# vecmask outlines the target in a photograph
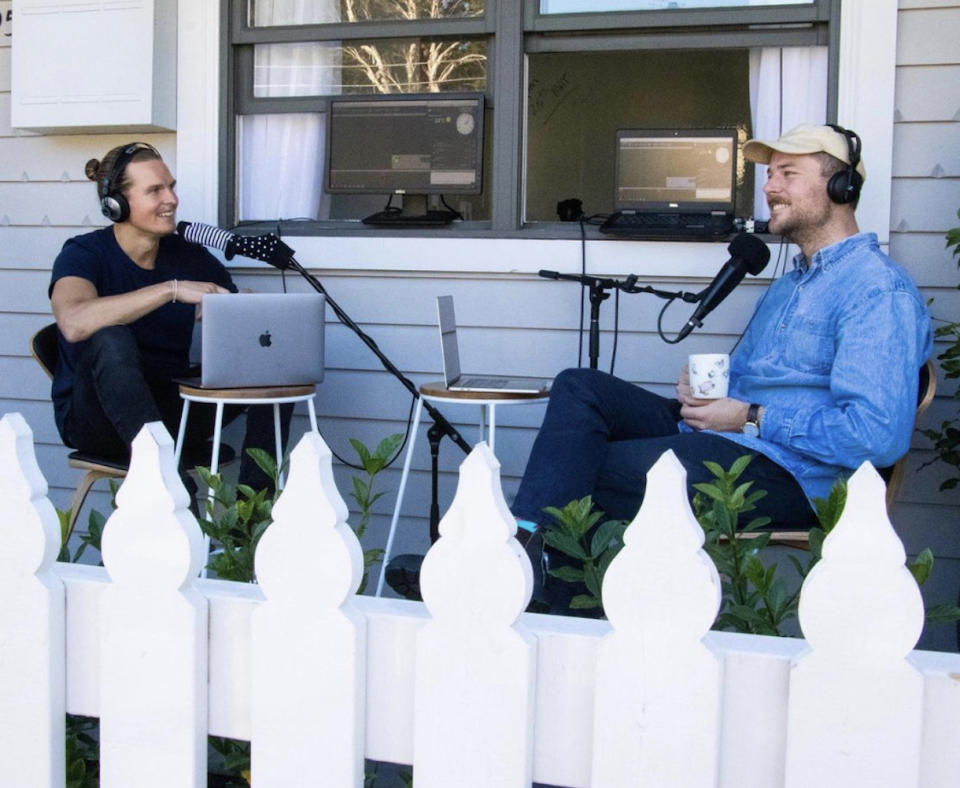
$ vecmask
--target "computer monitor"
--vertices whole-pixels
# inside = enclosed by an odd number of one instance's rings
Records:
[[[326,188],[329,193],[403,195],[408,210],[411,195],[479,194],[482,190],[483,94],[440,94],[341,97],[330,100],[328,119]]]
[[[616,210],[663,211],[671,210],[722,211],[733,214],[735,198],[737,142],[736,129],[622,129],[617,131],[616,168],[614,206]]]

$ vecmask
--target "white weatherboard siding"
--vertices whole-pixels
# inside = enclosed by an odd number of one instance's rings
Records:
[[[892,168],[891,254],[906,265],[932,301],[933,316],[955,321],[960,315],[954,296],[960,276],[956,261],[945,248],[944,233],[960,223],[956,215],[960,205],[960,51],[956,44],[960,31],[960,3],[941,0],[899,0]],[[955,600],[960,579],[960,519],[957,515],[957,495],[937,491],[944,474],[941,467],[935,466],[913,472],[932,457],[925,438],[916,437],[902,492],[892,518],[911,553],[930,545],[936,558],[934,571],[923,592],[928,603]],[[935,426],[958,413],[952,397],[958,382],[940,379],[937,398],[926,415],[926,425]],[[954,647],[952,627],[934,628],[937,647]]]
[[[83,177],[83,162],[132,137],[158,146],[180,181],[182,219],[213,222],[216,215],[218,3],[180,3],[180,86],[176,134],[40,135],[10,127],[10,48],[0,47],[0,411],[21,410],[35,431],[39,459],[56,505],[66,506],[77,477],[69,470],[53,422],[46,377],[28,355],[28,336],[51,319],[46,293],[51,262],[65,239],[102,224],[92,185]],[[433,298],[446,292],[455,295],[465,362],[470,371],[550,375],[576,362],[578,290],[575,284],[538,279],[537,268],[577,271],[579,248],[577,241],[483,240],[386,242],[368,238],[292,238],[301,261],[313,268],[332,295],[416,383],[437,379],[441,370]],[[897,21],[890,226],[890,249],[934,300],[934,314],[960,316],[960,272],[943,246],[943,233],[955,223],[960,200],[960,50],[960,3],[900,0]],[[328,325],[328,375],[317,400],[322,429],[333,449],[351,458],[350,436],[371,444],[404,427],[409,407],[407,394],[348,330],[333,322]],[[676,371],[688,353],[731,347],[762,285],[748,281],[711,315],[706,328],[675,348],[662,343],[655,334],[660,301],[646,294],[621,298],[617,373],[669,395]],[[954,600],[960,580],[960,496],[936,490],[946,471],[935,466],[908,476],[893,518],[910,553],[931,545],[938,562],[924,592],[929,602]],[[728,256],[720,245],[639,244],[605,240],[588,243],[588,272],[600,275],[651,274],[650,282],[672,289],[699,289]],[[497,444],[508,498],[514,491],[540,419],[540,406],[500,409]],[[429,497],[429,456],[424,433],[419,436],[398,542],[399,551],[421,551],[426,545],[426,514]],[[281,290],[281,278],[268,267],[234,267],[239,285],[263,291]],[[461,453],[447,442],[441,450],[441,509],[451,501]],[[394,498],[388,493],[379,502],[366,546],[382,545]],[[926,420],[933,425],[953,414],[952,386],[944,382]],[[862,105],[869,76],[845,81],[841,107]],[[609,367],[614,309],[612,299],[603,306],[602,368]],[[442,409],[473,441],[475,414],[470,408]],[[926,634],[923,647],[956,648],[951,630],[945,627]],[[399,466],[378,478],[378,490],[396,490]],[[688,307],[674,304],[665,324],[676,327],[688,317]],[[930,458],[926,439],[917,436],[912,467]],[[864,155],[872,175],[884,171],[872,163],[869,145]],[[289,290],[303,290],[303,282],[287,277]],[[341,469],[337,476],[342,488],[350,473]],[[106,499],[99,493],[94,504],[105,511]],[[433,270],[414,270],[420,261]],[[881,185],[868,178],[868,191]]]

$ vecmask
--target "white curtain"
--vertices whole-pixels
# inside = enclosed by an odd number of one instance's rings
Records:
[[[323,115],[317,113],[253,115],[241,117],[238,133],[239,197],[239,218],[259,220],[301,218],[319,218],[322,192],[325,145],[325,127]],[[254,64],[256,95],[269,97],[327,94],[334,92],[338,67],[339,47],[312,43],[256,46]],[[255,0],[253,25],[288,25],[339,21],[339,2],[335,0]]]
[[[826,118],[827,68],[827,47],[788,47],[784,48],[758,48],[750,51],[750,97],[754,138],[771,139],[801,123],[823,124]],[[769,210],[762,190],[766,179],[766,166],[756,165],[755,186],[754,219],[769,219]]]

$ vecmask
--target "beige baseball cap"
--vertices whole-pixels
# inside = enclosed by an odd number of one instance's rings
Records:
[[[850,164],[850,153],[847,138],[829,126],[802,124],[781,135],[777,140],[767,141],[752,139],[743,144],[743,154],[747,160],[764,164],[768,164],[774,151],[795,154],[809,154],[825,152],[845,163]],[[855,168],[865,181],[866,173],[862,158]]]

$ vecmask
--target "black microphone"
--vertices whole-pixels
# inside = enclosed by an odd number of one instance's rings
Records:
[[[282,270],[292,268],[294,251],[273,233],[256,236],[241,236],[211,225],[182,221],[177,224],[177,233],[188,242],[220,249],[228,261],[237,254],[249,258],[263,261]]]
[[[763,270],[769,260],[770,252],[766,244],[753,234],[742,232],[735,237],[728,247],[731,257],[723,266],[712,282],[698,297],[700,302],[691,317],[678,334],[677,343],[688,336],[695,327],[701,327],[703,318],[725,299],[747,274],[756,275]]]

